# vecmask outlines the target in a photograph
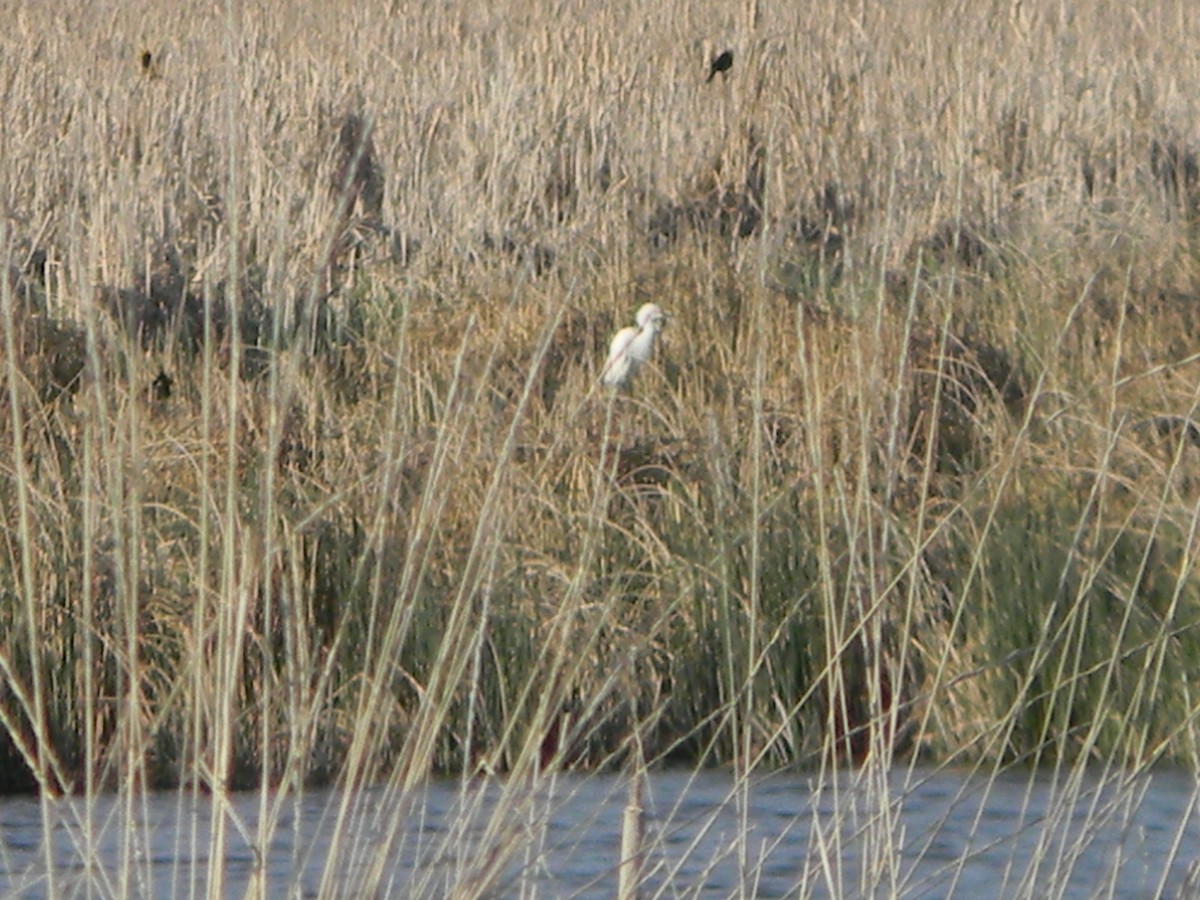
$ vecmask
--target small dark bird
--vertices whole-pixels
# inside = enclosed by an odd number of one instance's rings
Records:
[[[154,401],[163,402],[170,398],[172,392],[173,380],[164,370],[161,370],[151,385],[151,391]]]
[[[712,60],[710,66],[710,70],[705,83],[711,82],[713,78],[718,72],[723,73],[723,77],[728,77],[728,73],[732,66],[733,62],[733,50],[725,50]]]
[[[150,50],[144,49],[140,55],[140,59],[141,69],[144,75],[153,80],[158,79],[161,75],[159,67]]]

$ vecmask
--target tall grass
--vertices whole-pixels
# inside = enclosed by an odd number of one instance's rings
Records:
[[[355,789],[375,784],[400,797],[433,774],[509,775],[485,856],[455,875],[462,892],[487,894],[521,850],[514,823],[538,813],[524,786],[567,769],[732,766],[747,816],[749,774],[795,764],[831,779],[846,766],[965,764],[995,774],[1014,766],[1130,768],[1198,758],[1191,672],[1200,653],[1196,578],[1196,215],[1200,184],[1191,84],[1197,51],[1183,2],[970,5],[910,0],[896,6],[582,3],[303,9],[266,1],[203,7],[13,9],[1,42],[11,65],[4,81],[0,408],[0,764],[8,790],[120,794],[130,812],[148,787],[214,794],[261,786],[262,847],[294,793],[325,782],[346,788],[323,890],[337,892],[340,860],[362,862],[362,890],[378,884],[395,832],[367,845]],[[673,314],[656,362],[626,397],[596,386],[608,336],[650,298]],[[834,851],[821,883],[840,892],[896,889],[897,839],[884,821],[862,884],[841,884]],[[228,806],[213,804],[210,888],[219,894]],[[710,56],[736,47],[732,76],[703,84]],[[120,872],[132,880],[138,863],[131,840]]]

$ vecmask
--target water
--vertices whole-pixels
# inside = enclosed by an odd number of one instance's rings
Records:
[[[844,772],[821,783],[815,776],[776,775],[739,786],[729,772],[654,773],[645,785],[645,896],[728,897],[1116,897],[1195,896],[1198,880],[1194,860],[1200,849],[1197,780],[1179,771],[1054,779],[1051,775],[1009,772],[992,779],[953,771]],[[222,808],[212,797],[170,794],[55,800],[47,829],[37,798],[0,800],[0,896],[186,897],[206,895],[213,856],[222,861],[225,896],[240,896],[264,882],[268,896],[357,896],[371,883],[376,896],[448,897],[456,889],[486,897],[614,897],[627,780],[617,776],[563,776],[531,787],[501,782],[433,782],[404,797],[381,788],[347,799],[334,792],[308,792],[299,797],[251,794],[232,796]],[[224,844],[212,843],[213,816],[224,815]]]

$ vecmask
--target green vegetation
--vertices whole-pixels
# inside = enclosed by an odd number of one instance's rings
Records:
[[[967,5],[909,0],[899,5],[636,3],[393,4],[394,9],[299,9],[268,1],[180,10],[170,3],[98,13],[88,4],[18,12],[0,38],[10,69],[3,83],[0,338],[0,768],[8,788],[68,791],[184,784],[206,790],[322,782],[410,784],[431,774],[613,768],[629,760],[752,768],[903,759],[980,765],[1195,762],[1199,749],[1191,675],[1200,656],[1197,526],[1200,163],[1190,76],[1199,50],[1181,3],[1099,4],[1068,14],[1058,3]],[[649,300],[674,316],[632,394],[612,399],[596,385],[609,336]],[[712,56],[736,47],[729,76],[705,82]]]

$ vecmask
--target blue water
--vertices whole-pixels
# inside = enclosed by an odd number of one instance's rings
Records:
[[[1119,897],[1194,896],[1200,894],[1198,784],[1192,774],[1173,771],[1078,778],[1010,772],[992,778],[955,771],[863,771],[829,776],[777,775],[739,783],[728,771],[653,773],[644,785],[643,897]],[[219,869],[223,896],[239,897],[262,886],[266,896],[372,896],[614,897],[622,815],[630,791],[622,776],[562,776],[529,786],[499,781],[433,782],[406,794],[379,787],[350,798],[333,791],[311,791],[298,796],[242,794],[219,804],[213,797],[171,793],[55,800],[44,810],[35,798],[0,800],[0,897],[205,897]],[[224,821],[224,841],[212,840],[216,820]]]

